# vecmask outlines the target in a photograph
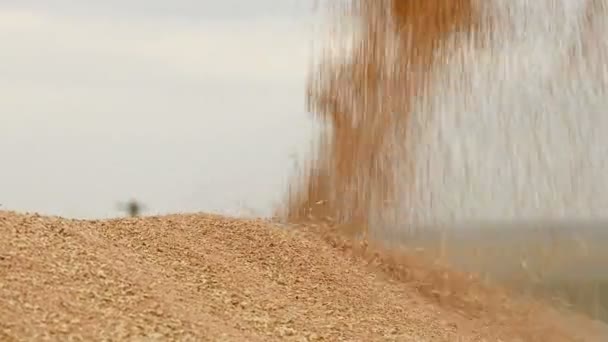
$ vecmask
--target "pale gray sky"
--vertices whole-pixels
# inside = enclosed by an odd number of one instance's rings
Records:
[[[108,0],[104,1],[82,0],[4,0],[0,4],[0,202],[6,209],[76,217],[103,217],[119,215],[115,203],[134,197],[144,202],[152,213],[207,211],[233,212],[247,206],[264,215],[281,196],[288,173],[292,167],[291,153],[306,150],[312,136],[312,124],[304,106],[304,87],[313,36],[313,2],[309,0]]]

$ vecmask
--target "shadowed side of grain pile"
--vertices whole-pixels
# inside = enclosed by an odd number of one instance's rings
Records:
[[[478,25],[471,0],[429,0],[423,1],[393,0],[389,1],[357,0],[344,7],[339,7],[335,26],[354,21],[355,26],[354,43],[350,44],[352,35],[341,37],[327,49],[321,63],[310,75],[308,102],[310,111],[319,118],[328,129],[323,131],[318,148],[302,178],[297,180],[290,190],[286,214],[290,220],[324,220],[361,226],[367,226],[370,211],[381,209],[394,198],[394,165],[399,158],[395,158],[395,141],[402,141],[412,100],[421,93],[440,47],[453,32],[473,32]],[[340,44],[343,53],[338,58],[330,56]]]

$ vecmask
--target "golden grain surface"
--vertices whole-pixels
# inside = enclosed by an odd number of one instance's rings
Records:
[[[328,341],[571,341],[575,335],[563,323],[576,321],[549,317],[549,311],[538,306],[518,304],[505,298],[500,290],[489,289],[448,271],[430,268],[412,258],[346,240],[339,235],[311,227],[288,228],[267,220],[243,220],[201,214],[100,221],[84,221],[0,212],[0,341],[56,340],[97,340],[130,341],[140,340],[221,341],[323,340]],[[593,332],[582,318],[576,325],[578,332]]]

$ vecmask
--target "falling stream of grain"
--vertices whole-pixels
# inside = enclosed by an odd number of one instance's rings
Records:
[[[601,0],[352,0],[331,6],[334,20],[322,58],[311,72],[308,97],[310,111],[325,124],[315,154],[291,186],[285,215],[292,220],[320,220],[363,228],[376,237],[394,238],[421,227],[457,227],[466,222],[493,222],[587,220],[608,219],[608,69],[608,34],[607,9]],[[530,269],[523,253],[507,256],[523,269]],[[539,234],[529,245],[538,252],[540,243],[548,244],[548,235]],[[573,238],[565,248],[576,249],[580,241]]]

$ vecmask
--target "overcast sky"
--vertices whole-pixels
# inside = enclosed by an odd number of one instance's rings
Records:
[[[6,209],[82,218],[120,216],[116,203],[135,197],[140,200],[154,213],[205,211],[234,212],[247,207],[265,215],[280,198],[293,163],[291,155],[305,151],[311,140],[312,124],[304,107],[304,86],[313,37],[313,2],[309,0],[104,0],[3,0],[0,5],[0,204]]]

